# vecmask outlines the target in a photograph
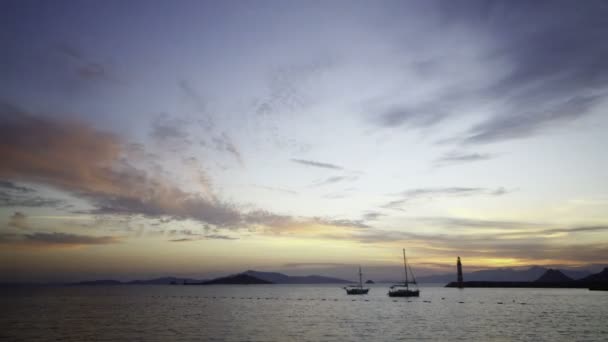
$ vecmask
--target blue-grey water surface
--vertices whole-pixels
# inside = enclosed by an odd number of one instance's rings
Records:
[[[427,340],[432,341],[608,341],[608,292],[579,289],[458,289],[438,287],[422,287],[420,298],[388,298],[386,285],[375,284],[367,296],[349,296],[337,285],[163,286],[77,286],[2,288],[0,298],[0,340],[13,341],[361,341]]]

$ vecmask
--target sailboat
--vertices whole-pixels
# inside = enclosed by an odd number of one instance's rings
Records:
[[[344,287],[348,295],[361,295],[368,294],[369,290],[369,288],[365,288],[363,287],[362,278],[362,273],[360,265],[359,268],[359,284],[357,285],[351,285]]]
[[[406,258],[405,249],[403,249],[404,265],[405,278],[403,284],[396,284],[391,286],[388,293],[389,297],[419,297],[420,291],[418,288],[414,275],[410,267],[408,267]],[[409,280],[408,273],[408,268],[410,274],[411,272],[412,281]],[[411,289],[409,285],[414,285],[415,289]]]

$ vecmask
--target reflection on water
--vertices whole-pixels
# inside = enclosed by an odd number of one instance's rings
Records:
[[[341,286],[271,285],[236,286],[95,286],[3,288],[0,297],[0,326],[0,340],[15,341],[273,341],[417,340],[538,341],[608,341],[608,292],[595,292],[582,289],[450,289],[439,287],[422,287],[420,298],[388,298],[386,285],[375,284],[367,296],[347,296]]]

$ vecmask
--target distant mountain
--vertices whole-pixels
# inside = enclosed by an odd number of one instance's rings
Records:
[[[327,277],[317,275],[301,276],[288,276],[284,274],[276,272],[261,272],[252,270],[248,270],[242,274],[250,275],[254,277],[268,281],[272,283],[279,284],[345,284],[352,283],[352,281],[337,278]]]
[[[263,284],[272,284],[272,282],[265,280],[243,273],[239,274],[218,278],[200,283],[195,284],[193,283],[188,283],[188,285],[209,285],[232,284],[244,285]]]
[[[573,279],[563,274],[561,271],[553,269],[548,269],[542,276],[538,278],[535,282],[540,283],[564,283],[568,282],[573,281]]]
[[[269,284],[273,283],[278,284],[345,284],[352,283],[352,281],[337,278],[327,277],[317,275],[301,276],[288,276],[284,274],[275,272],[260,272],[252,270],[247,271],[239,274],[214,279],[209,281],[205,280],[200,280],[188,278],[168,277],[164,277],[147,280],[137,280],[125,282],[114,280],[100,280],[86,281],[75,283],[75,285],[157,285],[180,284],[190,284],[194,285],[207,284]]]
[[[566,275],[567,276],[575,280],[584,278],[592,274],[592,272],[588,270],[573,270],[561,269],[560,271]]]
[[[120,285],[125,284],[121,282],[116,280],[95,280],[91,281],[84,281],[70,284],[73,285]]]
[[[590,275],[582,279],[580,279],[581,282],[596,283],[608,283],[608,267],[606,267],[600,272],[599,273]]]
[[[70,285],[167,285],[172,284],[195,283],[200,283],[206,280],[200,280],[188,278],[168,277],[163,277],[147,280],[138,280],[123,282],[116,280],[101,280],[83,281],[75,283],[71,283]]]
[[[157,278],[148,280],[136,280],[128,282],[125,284],[138,285],[158,285],[179,284],[197,282],[204,282],[204,280],[200,280],[188,278],[166,277]]]
[[[535,281],[545,273],[548,269],[543,267],[534,266],[526,270],[516,270],[509,268],[496,269],[476,271],[469,273],[465,273],[463,277],[465,281]],[[427,276],[418,278],[418,282],[423,283],[446,283],[456,281],[456,270],[453,273],[438,275]],[[590,271],[566,270],[559,270],[566,276],[573,279],[579,279],[590,275]]]

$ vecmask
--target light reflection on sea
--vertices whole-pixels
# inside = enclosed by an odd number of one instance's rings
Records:
[[[402,340],[459,341],[608,341],[608,292],[597,292],[580,289],[458,289],[438,287],[421,287],[421,298],[389,298],[386,294],[388,286],[376,283],[367,296],[347,296],[339,285],[174,286],[78,286],[2,288],[0,298],[0,340],[15,341],[315,341]]]

